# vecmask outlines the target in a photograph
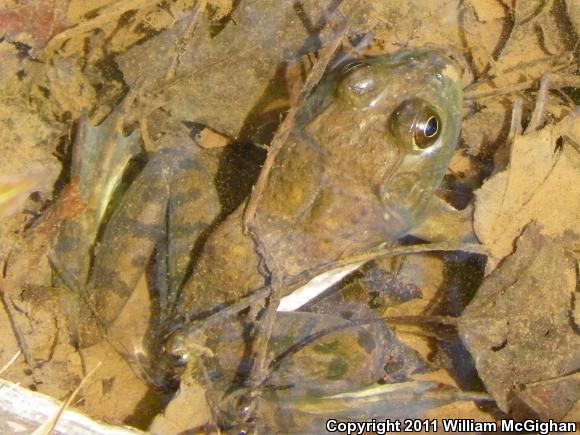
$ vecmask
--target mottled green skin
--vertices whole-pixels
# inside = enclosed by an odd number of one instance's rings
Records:
[[[153,156],[125,193],[119,206],[115,209],[103,230],[100,241],[94,248],[94,257],[91,270],[84,270],[88,264],[82,252],[75,257],[73,249],[80,249],[70,238],[72,228],[84,236],[81,224],[87,220],[74,221],[63,231],[55,250],[58,264],[65,268],[74,289],[80,291],[78,307],[71,307],[67,297],[64,308],[69,313],[72,339],[84,348],[98,341],[119,315],[155,254],[156,287],[160,294],[160,316],[164,320],[171,314],[177,293],[190,266],[192,250],[220,213],[221,209],[213,179],[218,161],[211,155],[206,155],[191,145],[186,132],[177,136],[166,135],[173,148],[163,148]]]
[[[277,157],[256,213],[257,233],[271,261],[270,266],[282,279],[399,238],[421,221],[425,207],[440,183],[458,140],[461,121],[462,96],[457,71],[447,59],[434,52],[413,50],[364,60],[366,66],[351,73],[330,72],[306,102],[288,140]],[[254,242],[242,229],[243,206],[230,215],[211,233],[195,263],[191,275],[186,274],[196,240],[219,214],[217,195],[199,153],[181,149],[160,151],[150,162],[131,187],[107,226],[96,254],[88,285],[90,298],[104,325],[110,325],[118,315],[149,260],[155,246],[162,246],[167,252],[166,272],[170,282],[162,285],[170,296],[178,289],[180,294],[175,309],[175,323],[187,325],[174,334],[174,339],[187,334],[188,321],[203,317],[265,285],[266,279]],[[395,135],[388,127],[391,114],[402,102],[412,98],[425,100],[439,113],[443,129],[436,142],[425,151],[409,147],[407,138]],[[362,333],[344,329],[344,340],[356,361],[351,361],[337,349],[335,355],[342,355],[342,363],[333,358],[335,369],[344,368],[340,377],[364,384],[380,377],[385,357],[381,347],[386,341],[386,330],[372,333],[374,344],[361,353],[353,350],[362,343],[351,337]],[[303,364],[294,375],[311,383],[319,375],[317,364]],[[331,376],[319,388],[330,392],[344,386]],[[370,78],[373,85],[363,92],[353,91],[353,84]],[[76,332],[87,342],[92,341],[90,325]],[[214,330],[211,335],[216,345],[230,333]],[[292,322],[285,321],[284,327],[290,336],[294,333]],[[305,320],[296,318],[294,329],[301,329]],[[316,322],[316,314],[309,314],[307,322]],[[359,367],[368,367],[362,380]],[[346,321],[336,317],[337,325]]]
[[[94,265],[90,276],[89,285],[96,309],[106,324],[114,321],[133,290],[151,258],[154,249],[166,251],[163,268],[168,282],[163,284],[170,288],[179,288],[189,265],[191,252],[198,237],[209,227],[220,211],[219,203],[210,172],[199,155],[186,148],[160,150],[147,165],[126,193],[126,199],[115,212],[105,230],[101,244],[96,252]]]

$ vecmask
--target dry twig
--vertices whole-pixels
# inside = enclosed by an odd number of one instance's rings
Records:
[[[550,73],[545,73],[541,80],[540,87],[537,97],[536,104],[530,122],[525,130],[525,134],[530,133],[538,129],[542,126],[544,118],[547,108],[549,90],[551,85],[552,77]]]
[[[459,245],[443,242],[441,243],[421,244],[417,245],[380,247],[363,253],[347,257],[338,261],[320,266],[284,280],[284,289],[280,292],[280,296],[285,296],[304,285],[318,275],[354,264],[364,264],[370,261],[382,258],[440,251],[460,251],[483,255],[489,255],[487,248],[479,244],[463,244]],[[272,284],[258,289],[248,296],[214,314],[207,317],[202,321],[184,325],[185,335],[200,328],[206,328],[223,321],[227,318],[234,315],[252,305],[267,298],[272,291]]]
[[[332,43],[326,49],[322,50],[322,55],[312,69],[300,93],[274,136],[263,168],[253,190],[244,213],[243,223],[246,232],[250,234],[269,274],[271,279],[269,302],[261,319],[258,324],[253,345],[254,353],[254,363],[249,377],[250,383],[250,389],[243,406],[246,420],[253,418],[257,410],[257,400],[264,380],[268,375],[268,362],[267,353],[268,343],[273,329],[277,311],[284,286],[276,265],[276,261],[264,247],[255,224],[255,217],[258,204],[263,193],[267,186],[269,176],[278,154],[288,139],[297,118],[299,112],[307,97],[322,77],[335,53],[343,41],[349,30],[348,26],[343,23]]]

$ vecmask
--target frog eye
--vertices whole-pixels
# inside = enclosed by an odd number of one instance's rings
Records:
[[[430,147],[436,142],[440,135],[443,126],[440,117],[435,108],[423,100],[419,99],[413,99],[405,101],[394,110],[389,119],[389,130],[399,142],[406,144],[413,150],[417,151],[426,149]]]
[[[340,78],[339,93],[355,103],[359,98],[367,95],[373,91],[376,87],[375,76],[369,64],[362,61],[354,61],[349,63],[348,63],[341,68]]]

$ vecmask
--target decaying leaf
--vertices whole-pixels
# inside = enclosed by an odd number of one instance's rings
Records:
[[[251,1],[240,1],[232,15],[230,23],[214,35],[214,27],[210,18],[202,15],[192,38],[185,44],[176,43],[187,30],[188,22],[184,20],[154,38],[119,55],[117,60],[127,82],[133,85],[138,78],[145,77],[148,83],[145,90],[158,96],[163,95],[164,107],[171,112],[176,119],[202,123],[233,137],[244,137],[244,128],[248,128],[255,116],[284,90],[270,85],[284,61],[299,57],[321,47],[321,43],[329,43],[335,36],[335,30],[325,23],[325,6],[319,2],[308,0],[299,3],[267,0]],[[364,30],[368,11],[374,8],[370,1],[363,2],[339,2],[338,7],[345,16]],[[174,58],[178,59],[174,80],[167,80],[167,72],[175,63]],[[320,26],[316,38],[309,37],[310,26]],[[357,3],[357,13],[351,13],[350,8]]]
[[[580,3],[574,0],[566,0],[566,4],[569,18],[576,32],[580,34]]]
[[[471,155],[476,155],[484,151],[486,147],[498,140],[506,123],[510,110],[510,105],[506,100],[501,101],[491,101],[482,106],[465,120],[462,134],[467,147],[467,152]]]
[[[493,270],[500,260],[511,253],[514,241],[526,225],[533,221],[539,225],[543,234],[551,236],[563,235],[568,230],[580,233],[580,154],[573,144],[580,138],[580,114],[574,113],[557,124],[529,134],[520,135],[515,138],[508,168],[488,179],[476,193],[476,203],[474,219],[474,226],[478,239],[490,249],[488,271]]]
[[[181,384],[180,389],[176,396],[169,404],[163,413],[156,417],[150,428],[150,432],[155,435],[162,435],[168,433],[182,433],[188,430],[198,430],[211,427],[211,411],[208,405],[205,390],[200,386],[191,381],[190,378],[186,378]],[[198,404],[195,408],[191,406],[192,402]]]
[[[480,376],[502,410],[516,415],[558,419],[563,417],[580,397],[577,378],[572,375],[580,370],[580,338],[577,327],[570,319],[574,304],[578,302],[576,261],[573,251],[578,249],[579,235],[570,232],[558,237],[543,236],[538,224],[529,224],[519,238],[516,252],[505,259],[493,273],[489,275],[459,321],[459,329],[461,337],[474,359]]]
[[[39,391],[61,399],[69,393],[82,375],[82,365],[79,354],[69,342],[67,333],[61,328],[67,324],[66,319],[59,306],[56,289],[50,288],[32,288],[25,290],[5,280],[1,285],[1,292],[2,301],[8,313],[20,346],[27,364],[31,367],[31,375],[34,382],[38,382],[45,377],[59,378],[59,383],[52,383],[40,386]]]
[[[24,235],[19,246],[12,252],[6,266],[3,281],[12,281],[11,286],[19,287],[25,284],[43,286],[49,283],[51,273],[48,258],[48,254],[51,250],[62,225],[68,220],[77,217],[84,211],[86,203],[81,200],[79,190],[79,178],[73,178],[69,184],[63,189],[59,197],[44,213]],[[0,291],[4,290],[1,282],[0,282]]]
[[[229,144],[231,141],[230,139],[209,128],[204,128],[196,137],[197,144],[203,148],[210,149],[217,148],[221,148]]]
[[[9,1],[3,2],[0,11],[0,28],[2,28],[2,33],[11,40],[20,41],[24,40],[30,44],[29,51],[32,48],[37,49],[42,48],[51,37],[65,26],[66,20],[66,12],[69,0],[41,0]]]

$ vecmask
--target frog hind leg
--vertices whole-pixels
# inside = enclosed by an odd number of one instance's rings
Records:
[[[165,280],[162,275],[158,280],[158,287],[166,287],[166,296],[160,294],[161,308],[160,322],[165,324],[173,317],[175,305],[180,292],[199,257],[201,249],[210,233],[218,223],[222,220],[221,207],[210,166],[194,156],[190,156],[180,161],[180,165],[183,170],[175,179],[171,186],[167,217],[167,236],[162,242],[158,250],[159,264],[165,260]]]
[[[167,229],[167,220],[173,188],[178,180],[195,171],[198,166],[194,163],[196,158],[192,151],[183,148],[159,150],[150,160],[129,188],[104,229],[99,246],[95,250],[93,266],[86,289],[84,309],[90,310],[79,318],[93,320],[77,322],[75,334],[79,343],[84,347],[92,344],[103,335],[120,314],[144,272],[156,247],[165,236]]]
[[[237,301],[265,285],[266,281],[260,265],[261,259],[249,234],[245,234],[243,230],[243,216],[245,203],[223,221],[210,236],[204,245],[194,269],[182,289],[177,306],[176,322],[188,322],[202,319]]]

